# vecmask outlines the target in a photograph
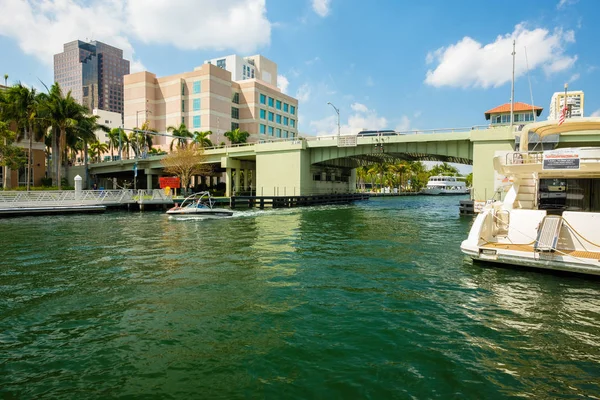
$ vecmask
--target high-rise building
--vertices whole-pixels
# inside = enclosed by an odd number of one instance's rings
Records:
[[[584,117],[584,91],[567,91],[567,118]],[[550,103],[548,120],[558,120],[564,107],[565,92],[555,92],[552,97]]]
[[[250,133],[248,142],[293,138],[298,136],[298,100],[283,93],[276,87],[277,65],[261,56],[254,56],[254,60],[260,60],[260,67],[268,66],[266,70],[259,68],[258,62],[250,70],[248,79],[248,70],[242,69],[241,80],[234,80],[231,72],[223,66],[208,62],[191,71],[160,78],[149,72],[141,72],[125,76],[124,81],[125,98],[124,123],[126,129],[137,128],[147,121],[149,127],[165,134],[170,126],[179,127],[183,122],[190,131],[211,131],[210,139],[215,145],[227,141],[223,133],[237,128]],[[165,148],[171,143],[171,138],[157,135],[153,144]]]
[[[73,96],[77,101],[91,110],[98,109],[115,112],[123,114],[124,103],[123,94],[123,76],[130,73],[130,61],[123,59],[123,50],[98,41],[86,42],[78,40],[64,44],[64,52],[54,55],[54,80],[59,83],[64,93],[71,91]]]

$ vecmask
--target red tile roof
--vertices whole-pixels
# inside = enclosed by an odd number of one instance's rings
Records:
[[[533,108],[536,112],[537,116],[540,116],[544,108],[538,106],[534,106],[521,102],[515,102],[513,112],[531,111]],[[489,110],[485,112],[485,116],[486,120],[489,120],[491,114],[508,113],[510,112],[510,108],[511,106],[509,102]]]

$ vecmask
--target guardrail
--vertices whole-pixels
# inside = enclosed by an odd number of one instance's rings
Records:
[[[513,152],[511,153],[507,153],[505,157],[505,161],[504,165],[534,164],[541,164],[543,160],[543,152]]]
[[[0,191],[0,207],[26,207],[49,206],[90,205],[116,205],[140,202],[145,201],[148,203],[156,203],[173,201],[171,196],[166,195],[163,190],[158,189],[148,190],[141,190],[135,191],[131,189],[126,189],[122,190],[85,190],[77,191],[73,190],[67,191]]]

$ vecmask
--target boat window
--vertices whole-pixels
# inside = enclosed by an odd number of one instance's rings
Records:
[[[596,212],[600,211],[600,179],[564,179],[540,179],[539,183],[538,200],[538,209],[552,209],[572,211],[587,211]]]

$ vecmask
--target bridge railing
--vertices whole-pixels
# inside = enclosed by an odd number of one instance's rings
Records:
[[[133,196],[134,190],[84,190],[80,191],[70,190],[64,191],[0,191],[0,207],[25,207],[48,206],[62,206],[78,204],[124,204],[134,202]]]

